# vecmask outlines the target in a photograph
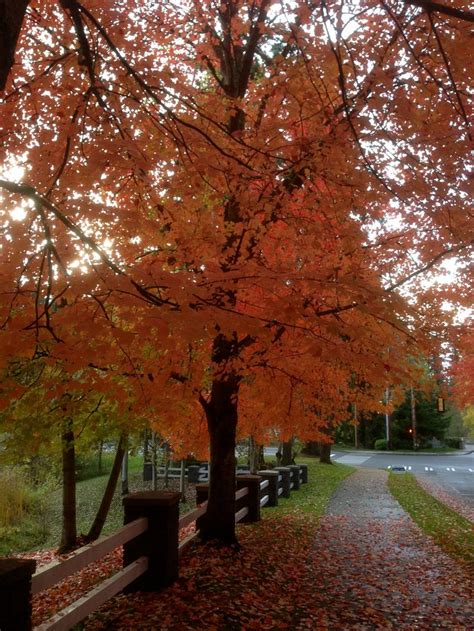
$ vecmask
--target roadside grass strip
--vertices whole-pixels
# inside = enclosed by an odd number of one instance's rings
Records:
[[[388,483],[391,492],[401,505],[424,532],[430,536],[444,551],[457,561],[474,570],[474,531],[473,524],[467,519],[445,505],[423,489],[412,474],[396,474],[390,473]]]

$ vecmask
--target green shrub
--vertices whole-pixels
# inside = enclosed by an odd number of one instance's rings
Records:
[[[34,492],[28,485],[24,471],[18,468],[8,468],[0,472],[0,527],[7,528],[18,524],[32,508]]]
[[[0,554],[9,554],[13,551],[24,550],[39,545],[44,542],[49,532],[49,523],[47,518],[52,488],[56,487],[57,483],[52,477],[38,486],[31,478],[27,468],[15,467],[10,467],[0,471]]]
[[[460,438],[445,438],[444,443],[445,441],[446,446],[454,449],[458,449],[462,448],[462,442]]]
[[[385,439],[379,439],[375,441],[374,445],[374,449],[377,450],[387,450],[387,440]]]

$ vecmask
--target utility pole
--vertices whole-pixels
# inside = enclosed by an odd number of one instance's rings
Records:
[[[357,406],[354,402],[353,407],[353,413],[354,435],[354,443],[355,449],[359,449],[359,439],[357,411]]]
[[[417,432],[416,406],[415,394],[413,386],[412,385],[410,389],[411,409],[412,435],[414,451],[418,448]]]
[[[386,431],[386,435],[387,449],[391,449],[391,443],[390,420],[390,415],[388,411],[388,409],[386,409],[385,417]],[[388,406],[390,399],[390,390],[388,386],[387,385],[385,392],[385,402],[386,406]]]

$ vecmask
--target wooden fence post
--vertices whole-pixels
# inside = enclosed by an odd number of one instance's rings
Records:
[[[200,469],[200,465],[189,465],[188,468],[188,482],[191,483],[198,483],[199,481]]]
[[[299,467],[300,467],[301,475],[301,483],[304,484],[308,483],[308,465],[306,464],[300,464]]]
[[[196,491],[196,504],[199,505],[207,501],[209,493],[209,483],[201,483],[196,485],[195,489]],[[204,515],[196,520],[196,530],[200,530],[201,521]]]
[[[124,513],[124,524],[144,517],[148,519],[148,530],[124,545],[124,567],[143,556],[148,557],[148,570],[126,588],[126,592],[139,590],[150,591],[157,591],[172,584],[178,577],[178,546],[179,524],[179,509],[180,493],[168,491],[152,491],[130,494],[123,499]]]
[[[269,470],[262,470],[257,472],[259,476],[261,476],[263,480],[269,480],[269,486],[264,491],[269,497],[268,506],[278,506],[278,482],[279,474],[277,471]]]
[[[237,490],[248,486],[249,492],[241,501],[243,505],[237,505],[237,510],[243,506],[247,506],[249,510],[247,515],[242,519],[240,523],[248,523],[260,521],[260,483],[263,479],[258,475],[252,475],[240,475],[236,477]]]
[[[31,618],[31,578],[36,568],[36,561],[30,559],[2,558],[0,561],[0,631],[30,631],[32,627]]]
[[[287,467],[277,467],[275,470],[281,474],[282,478],[282,497],[289,498],[291,493],[291,470]]]
[[[289,468],[291,472],[291,480],[293,484],[293,489],[295,490],[299,490],[300,488],[300,469],[299,465],[289,465],[288,469]]]

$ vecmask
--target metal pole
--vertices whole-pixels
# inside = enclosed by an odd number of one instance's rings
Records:
[[[387,450],[389,448],[390,444],[390,416],[387,408],[385,415],[386,431]],[[386,406],[388,406],[390,398],[390,390],[388,386],[385,391]]]
[[[416,403],[414,389],[412,385],[410,390],[411,406],[411,410],[412,432],[413,446],[416,451],[417,448],[417,430],[416,407]]]
[[[354,436],[355,448],[358,449],[359,447],[359,438],[357,412],[357,406],[354,402],[353,407],[354,431]]]

